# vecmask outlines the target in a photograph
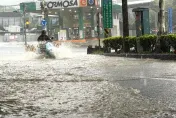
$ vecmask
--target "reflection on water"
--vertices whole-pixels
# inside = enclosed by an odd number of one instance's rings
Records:
[[[164,105],[166,104],[158,101],[158,100],[146,98],[141,93],[140,89],[129,88],[120,86],[118,80],[128,80],[138,78],[138,79],[157,75],[158,76],[162,76],[162,72],[158,71],[152,74],[153,64],[161,67],[157,61],[149,60],[150,61],[142,60],[129,59],[91,55],[86,55],[85,49],[80,48],[76,49],[66,46],[64,46],[57,50],[58,59],[54,60],[46,59],[35,59],[35,55],[32,53],[24,53],[22,44],[19,50],[18,48],[18,53],[13,53],[15,56],[3,54],[4,59],[1,58],[0,65],[1,69],[0,70],[0,115],[5,118],[27,118],[31,117],[36,118],[174,118],[176,113],[174,109],[169,109],[169,105]],[[149,86],[147,79],[140,83],[144,86]],[[165,64],[171,65],[174,63],[166,63]],[[142,68],[143,72],[138,70]],[[169,73],[169,71],[165,71],[165,73]],[[23,54],[26,54],[25,59]],[[173,71],[172,75],[175,76]],[[12,57],[7,59],[6,57]]]

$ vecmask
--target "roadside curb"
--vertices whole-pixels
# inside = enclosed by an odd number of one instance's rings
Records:
[[[115,53],[104,53],[104,56],[111,56],[120,57],[135,58],[151,58],[155,59],[168,60],[176,60],[176,54],[153,54],[155,53],[151,54],[141,54],[127,53],[123,53],[119,54]]]

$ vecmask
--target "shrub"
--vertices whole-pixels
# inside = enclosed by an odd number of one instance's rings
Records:
[[[127,37],[125,37],[125,42],[126,40],[125,47],[126,49],[125,50],[129,52],[130,50],[130,48],[135,47],[135,52],[137,52],[137,42],[136,44],[137,37],[131,36]],[[128,51],[127,49],[128,47]],[[128,44],[127,45],[127,43],[128,43]]]
[[[105,38],[103,41],[104,47],[106,48],[110,47],[109,40],[110,42],[110,38]]]
[[[170,41],[169,40],[170,36],[166,35],[163,35],[159,37],[160,44],[160,48],[162,52],[170,52]]]
[[[109,47],[113,48],[113,50],[114,48],[116,53],[118,48],[119,49],[122,45],[123,38],[120,36],[118,37],[110,37],[103,40],[103,43],[106,48]]]
[[[168,37],[170,47],[171,45],[176,51],[176,34],[169,34]]]
[[[123,39],[125,42],[125,52],[129,52],[129,51],[131,47],[135,47],[135,52],[137,52],[137,41],[139,41],[141,46],[143,47],[143,51],[145,52],[149,52],[153,51],[154,47],[155,47],[156,43],[157,36],[155,35],[142,35],[144,36],[136,37],[132,36],[126,37],[124,38],[120,36],[118,37],[111,37],[104,39],[104,41],[103,42],[105,47],[109,47],[115,49],[117,53],[117,49],[119,49],[122,45],[123,47]],[[176,40],[176,36],[174,35],[169,35],[170,39],[172,39],[172,42],[175,42],[172,44],[175,44],[175,45],[172,46],[175,48],[176,48]],[[165,38],[164,36],[163,40]]]
[[[142,35],[144,36],[140,36],[138,39],[140,40],[140,44],[143,48],[143,51],[148,52],[153,51],[153,47],[155,46],[157,37],[156,35]]]
[[[170,46],[172,46],[176,51],[176,34],[167,34],[169,35],[164,35],[160,36],[159,40],[160,40],[161,51],[164,52],[170,52]]]

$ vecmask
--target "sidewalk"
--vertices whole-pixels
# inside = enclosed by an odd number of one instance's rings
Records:
[[[135,58],[151,58],[155,59],[168,60],[176,60],[176,54],[158,54],[154,53],[150,54],[144,54],[130,53],[123,53],[119,54],[115,53],[104,53],[104,56],[115,56],[120,57]]]

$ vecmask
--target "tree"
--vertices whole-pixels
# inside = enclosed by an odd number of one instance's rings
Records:
[[[173,27],[175,27],[176,25],[176,15],[175,16],[174,14],[176,14],[176,4],[176,0],[164,0],[165,2],[165,10],[166,14],[165,12],[165,18],[167,18],[167,14],[168,8],[173,8],[173,15],[172,17],[173,17],[172,23],[173,21]],[[158,13],[159,9],[159,0],[155,0],[151,3],[153,4],[150,4],[150,6],[151,10],[155,12],[156,13]],[[156,19],[153,17],[156,17],[152,15],[151,18],[154,19]],[[167,23],[167,19],[165,23],[166,25]],[[151,16],[151,11],[150,14]],[[154,26],[153,24],[152,26]]]
[[[167,9],[169,7],[174,7],[172,6],[176,5],[176,1],[174,0],[163,0],[165,3],[165,8]],[[154,0],[153,4],[156,6],[160,5],[158,4],[160,0]]]
[[[125,37],[129,36],[129,29],[128,16],[128,9],[127,0],[122,0],[122,8],[123,22],[123,37]],[[125,42],[123,39],[123,50],[125,53]]]
[[[163,34],[165,31],[165,4],[164,0],[159,0],[159,11],[160,9],[159,14],[159,18],[158,16],[159,22],[159,35]]]
[[[159,0],[159,10],[158,17],[159,21],[158,19],[159,23],[159,30],[158,35],[161,36],[165,31],[165,19],[164,21],[165,17],[165,9],[164,4],[165,6],[164,1],[165,0]],[[157,38],[156,45],[156,51],[157,53],[161,52],[160,46],[161,48],[160,43],[160,42],[159,38]]]
[[[127,0],[122,0],[122,8],[123,22],[123,35],[124,37],[129,36],[129,29],[128,16],[128,9]]]

